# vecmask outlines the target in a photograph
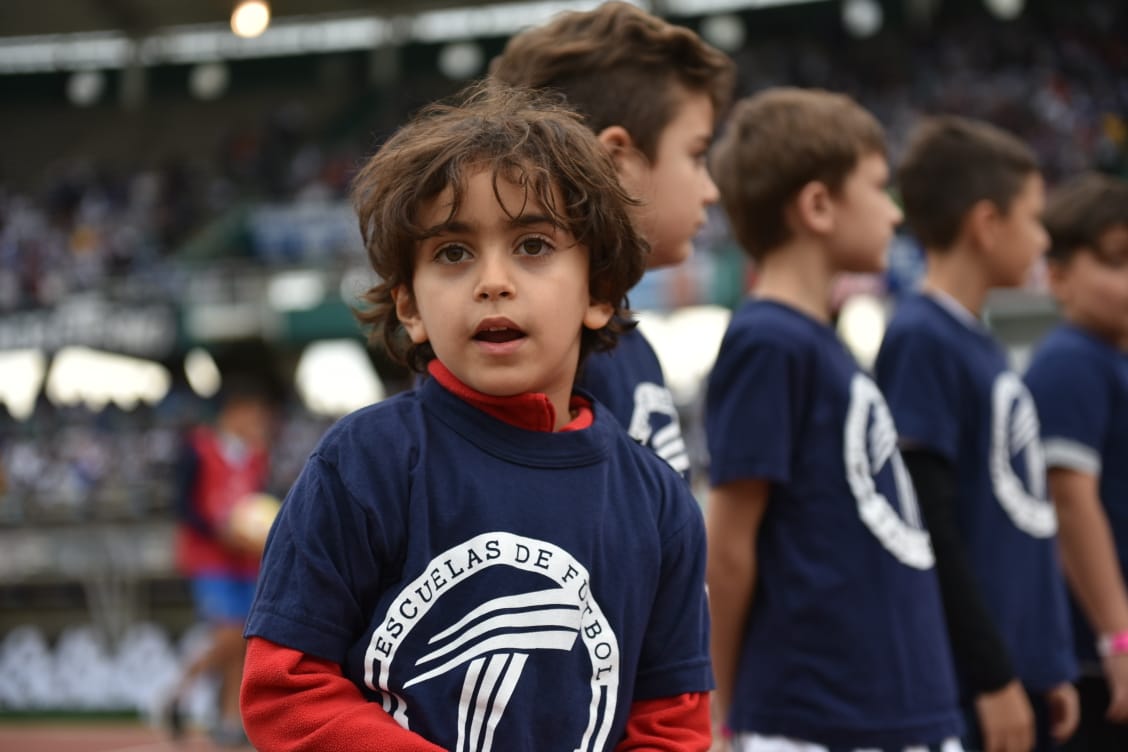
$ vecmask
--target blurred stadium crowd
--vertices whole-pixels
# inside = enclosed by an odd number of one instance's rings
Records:
[[[464,82],[441,75],[434,64],[437,49],[406,50],[399,77],[372,84],[363,55],[302,59],[271,67],[272,61],[234,65],[227,99],[195,103],[175,75],[154,83],[143,114],[130,113],[133,132],[115,125],[123,116],[112,102],[78,110],[63,99],[61,75],[0,76],[0,96],[6,103],[0,130],[8,155],[0,160],[0,327],[28,311],[42,311],[83,295],[99,295],[121,302],[157,300],[177,306],[207,274],[301,268],[348,270],[365,264],[347,194],[352,169],[411,111],[426,101],[455,92]],[[1041,4],[1011,22],[994,20],[976,3],[957,13],[938,12],[927,25],[892,17],[877,34],[860,40],[843,31],[836,13],[811,21],[800,11],[767,10],[737,14],[743,25],[731,51],[740,66],[740,94],[781,83],[849,92],[875,113],[888,130],[894,160],[909,126],[920,113],[951,112],[984,118],[1016,132],[1035,148],[1051,181],[1089,166],[1128,176],[1128,8],[1115,0]],[[18,420],[0,407],[0,533],[70,521],[171,519],[172,478],[179,431],[202,416],[207,402],[193,393],[179,366],[190,343],[182,335],[162,358],[174,375],[166,398],[133,409],[57,404],[40,395],[28,420]],[[33,629],[0,630],[0,708],[28,708],[51,702],[142,707],[153,682],[191,646],[191,632],[177,644],[152,624],[136,626],[114,654],[81,627],[47,637]],[[640,293],[637,307],[667,309],[687,304],[732,305],[742,292],[745,271],[717,211],[685,278]],[[271,491],[282,496],[332,416],[316,414],[290,390],[275,449]],[[116,690],[83,700],[33,684],[51,681],[52,670],[27,672],[29,665],[88,665]],[[281,363],[293,366],[301,342],[271,341]],[[689,435],[694,436],[694,395],[684,395]],[[504,39],[478,40],[488,60]],[[391,384],[399,374],[377,361],[378,371]],[[683,18],[706,34],[707,18]],[[346,321],[334,336],[359,336]],[[62,121],[84,134],[78,141],[63,130]],[[127,135],[144,131],[144,141],[131,144]]]

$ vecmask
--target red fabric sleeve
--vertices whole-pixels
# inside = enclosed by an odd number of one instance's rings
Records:
[[[628,752],[634,750],[656,750],[670,752],[705,752],[710,749],[712,739],[710,709],[710,695],[706,691],[669,697],[638,701],[632,704],[624,737],[615,748],[615,752]]]
[[[240,701],[244,727],[253,746],[262,752],[444,752],[441,748],[399,725],[378,704],[367,701],[353,683],[343,675],[338,665],[253,636],[248,643]]]

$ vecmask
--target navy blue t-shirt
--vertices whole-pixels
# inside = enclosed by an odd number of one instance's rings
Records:
[[[922,524],[910,478],[897,449],[896,430],[882,396],[829,327],[787,306],[767,301],[749,301],[734,313],[707,384],[706,429],[714,486],[745,479],[770,480],[770,496],[757,541],[757,583],[744,637],[729,723],[735,731],[784,736],[835,747],[902,747],[935,743],[961,733],[954,676],[929,536]]]
[[[916,294],[902,300],[889,326],[875,365],[877,381],[885,393],[904,446],[935,452],[955,467],[959,492],[954,517],[979,586],[1019,678],[1030,691],[1042,692],[1073,678],[1076,672],[1064,585],[1056,548],[1056,514],[1046,492],[1046,474],[1036,407],[1022,380],[1009,369],[1004,351],[985,328],[955,301]]]
[[[1128,578],[1128,358],[1115,347],[1072,325],[1064,324],[1050,332],[1039,346],[1030,364],[1025,378],[1037,406],[1041,422],[1041,433],[1047,466],[1076,470],[1099,478],[1099,495],[1113,532],[1122,573]],[[1089,664],[1099,664],[1095,646],[1095,635],[1075,602],[1073,606],[1076,651],[1079,658]]]
[[[586,360],[577,384],[607,407],[637,442],[650,448],[679,472],[688,477],[690,469],[690,459],[682,433],[676,407],[672,395],[666,386],[660,363],[650,344],[636,327],[622,335],[615,348],[609,351],[592,353]]]
[[[403,726],[448,749],[523,749],[606,750],[621,738],[632,701],[711,690],[704,574],[704,530],[701,512],[682,479],[651,452],[635,444],[597,402],[591,428],[554,434],[520,429],[486,415],[430,379],[416,389],[342,418],[323,438],[290,493],[271,532],[246,633],[342,665],[345,675]]]

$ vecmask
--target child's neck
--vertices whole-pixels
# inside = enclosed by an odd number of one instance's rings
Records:
[[[580,430],[591,425],[593,417],[589,401],[578,395],[571,395],[568,401],[559,407],[544,393],[525,393],[508,396],[498,396],[481,393],[464,383],[436,358],[428,364],[428,373],[449,392],[495,418],[523,429],[546,432]]]
[[[962,246],[958,245],[943,252],[927,251],[927,271],[922,282],[922,290],[927,291],[937,291],[948,295],[976,317],[981,317],[982,313],[991,284],[977,254]]]
[[[779,302],[796,309],[819,321],[829,323],[831,318],[830,295],[832,284],[836,271],[832,268],[825,249],[812,242],[796,240],[771,252],[760,260],[754,292],[757,298]]]

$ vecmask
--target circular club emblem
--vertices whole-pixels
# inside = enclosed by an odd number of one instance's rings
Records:
[[[1012,372],[1005,371],[997,377],[992,390],[992,419],[990,443],[989,469],[995,495],[1003,509],[1016,527],[1034,538],[1049,538],[1057,532],[1057,522],[1055,511],[1046,494],[1046,470],[1044,456],[1039,436],[1040,426],[1032,397],[1020,378]],[[1016,463],[1022,466],[1022,476],[1016,470]]]
[[[590,665],[590,680],[578,690],[589,695],[587,726],[571,743],[577,752],[604,749],[614,720],[620,676],[619,642],[589,588],[589,573],[570,553],[552,543],[503,532],[481,534],[435,557],[415,580],[406,584],[388,608],[379,628],[373,632],[365,656],[365,685],[381,695],[383,707],[403,728],[410,728],[411,707],[407,695],[412,688],[433,681],[458,681],[460,702],[449,710],[458,726],[457,752],[486,752],[494,748],[494,733],[515,693],[520,692],[520,678],[541,651],[572,651],[581,645]],[[543,576],[543,588],[504,594],[466,608],[432,634],[410,636],[426,614],[459,583],[499,565]],[[406,643],[412,647],[400,653]]]
[[[902,563],[915,569],[926,570],[934,566],[934,557],[929,535],[922,524],[913,484],[897,448],[898,435],[889,409],[880,391],[874,382],[859,372],[851,382],[849,405],[844,428],[844,460],[849,484],[855,498],[860,518],[885,549]],[[891,471],[897,498],[892,501],[878,489],[876,478],[888,465]]]

